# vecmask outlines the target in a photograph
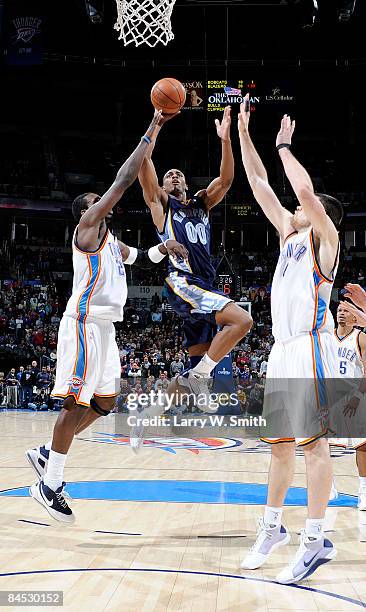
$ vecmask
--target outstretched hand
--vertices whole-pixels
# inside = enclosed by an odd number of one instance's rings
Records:
[[[223,117],[221,122],[217,119],[215,119],[216,130],[219,138],[223,141],[230,141],[230,137],[231,115],[231,106],[226,106],[224,110]]]
[[[177,260],[178,259],[184,260],[188,259],[188,252],[186,248],[180,243],[175,240],[171,239],[165,243],[165,245],[169,256],[170,256]]]
[[[238,127],[239,133],[247,132],[249,127],[250,115],[250,101],[249,94],[248,92],[244,98],[244,102],[240,104],[240,112],[238,115]]]
[[[180,114],[181,111],[180,110],[175,113],[165,113],[161,110],[157,111],[156,109],[155,113],[154,118],[157,113],[160,113],[158,124],[160,127],[162,126],[168,121]]]
[[[358,307],[366,311],[366,293],[362,287],[358,284],[348,283],[345,286],[344,296],[352,300],[353,303]]]
[[[291,145],[292,138],[295,128],[295,120],[291,121],[291,117],[285,114],[281,121],[281,126],[276,139],[276,146],[283,144],[287,144]]]
[[[343,414],[344,416],[348,416],[351,418],[355,416],[360,402],[359,398],[358,398],[354,396],[352,397],[351,397],[346,406],[343,410]]]

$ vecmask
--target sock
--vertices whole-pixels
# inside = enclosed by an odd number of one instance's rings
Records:
[[[48,442],[44,445],[44,446],[46,450],[50,451],[51,449],[52,444],[52,440]]]
[[[264,517],[264,524],[268,527],[274,528],[280,526],[281,522],[283,509],[282,507],[278,508],[275,507],[265,506]]]
[[[324,533],[324,523],[325,519],[324,518],[320,519],[306,519],[305,533],[307,538],[311,540],[315,540],[323,538]]]
[[[189,369],[192,369],[197,366],[200,361],[201,361],[202,357],[203,356],[191,356],[189,359]]]
[[[207,353],[202,357],[202,358],[200,362],[192,369],[195,373],[205,377],[209,377],[211,372],[216,366],[218,362],[215,361],[210,358]]]
[[[360,488],[365,489],[366,491],[366,477],[364,477],[360,476],[359,479],[360,484]]]
[[[58,453],[50,449],[49,459],[47,467],[47,471],[44,478],[44,484],[54,491],[55,491],[62,485],[64,468],[66,461],[67,455],[65,454]]]

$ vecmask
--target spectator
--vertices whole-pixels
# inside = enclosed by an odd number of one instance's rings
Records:
[[[19,382],[16,376],[16,372],[15,368],[11,368],[6,378],[7,403],[8,407],[12,407],[16,408],[18,405],[18,392]]]
[[[143,361],[141,365],[141,369],[142,377],[145,379],[147,379],[149,375],[149,371],[151,366],[151,364],[147,355],[144,355]]]
[[[16,377],[18,381],[18,392],[19,396],[18,401],[18,403],[21,407],[23,404],[23,389],[21,385],[21,381],[22,375],[24,371],[24,367],[22,366],[20,366],[18,373],[17,372]]]
[[[46,389],[37,388],[33,394],[32,392],[32,398],[28,405],[29,409],[36,411],[43,411],[48,410],[48,395]]]
[[[161,370],[156,357],[153,357],[151,366],[148,374],[154,377],[154,379],[158,378]]]
[[[266,358],[266,357],[261,361],[259,373],[261,377],[265,374],[267,373],[267,368],[268,362]]]
[[[6,405],[7,399],[6,389],[6,385],[4,376],[4,372],[0,372],[0,406]]]
[[[127,375],[127,376],[132,378],[133,379],[137,377],[141,377],[142,376],[141,369],[137,363],[135,362],[133,362],[128,370]]]
[[[159,376],[156,381],[154,387],[154,389],[157,393],[160,389],[160,391],[165,391],[169,385],[169,381],[168,379],[167,372],[161,371],[159,374]]]
[[[36,378],[36,384],[37,388],[42,389],[49,389],[51,384],[51,376],[49,370],[48,372],[46,366],[43,366],[41,372],[39,372]]]
[[[178,354],[176,354],[174,359],[171,364],[170,371],[171,376],[173,377],[181,373],[184,369],[184,364],[180,359]]]
[[[34,370],[31,365],[28,365],[22,375],[20,382],[22,389],[24,407],[27,408],[30,401],[33,395],[33,388],[36,383],[36,375]]]

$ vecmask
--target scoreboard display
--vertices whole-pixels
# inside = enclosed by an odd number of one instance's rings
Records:
[[[230,274],[219,274],[217,280],[217,288],[229,298],[234,300],[240,297],[241,293],[241,277],[236,275]]]
[[[255,103],[260,101],[255,94],[256,88],[256,84],[253,80],[249,81],[241,79],[228,81],[229,80],[207,80],[207,111],[223,111],[226,105],[240,104],[242,102],[248,90],[250,93],[251,112],[255,110]]]

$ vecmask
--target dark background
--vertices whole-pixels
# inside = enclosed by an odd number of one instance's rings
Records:
[[[364,213],[364,151],[366,128],[363,93],[366,59],[365,42],[366,8],[364,2],[358,1],[351,19],[346,23],[339,21],[339,12],[346,2],[320,2],[314,26],[310,27],[312,1],[224,2],[178,0],[173,11],[172,23],[175,39],[166,46],[160,45],[153,49],[145,45],[124,47],[113,27],[116,20],[115,0],[105,0],[102,24],[93,24],[87,14],[84,0],[70,0],[60,3],[38,0],[2,2],[2,48],[0,112],[0,136],[2,143],[0,154],[0,182],[5,183],[13,164],[30,164],[26,172],[18,171],[16,189],[5,188],[4,195],[51,202],[56,212],[2,210],[2,237],[8,237],[12,221],[28,223],[32,234],[48,234],[62,240],[66,223],[71,225],[70,202],[75,195],[89,189],[103,191],[113,179],[119,165],[134,147],[150,120],[153,110],[149,99],[152,83],[165,76],[172,76],[183,81],[219,79],[255,81],[259,95],[269,94],[275,86],[297,98],[295,104],[257,105],[251,121],[253,138],[268,168],[270,180],[282,200],[290,206],[294,203],[274,150],[274,141],[282,114],[289,111],[296,119],[295,152],[309,170],[318,189],[343,196],[348,214],[345,229],[356,231],[359,248],[365,245],[363,216],[349,216]],[[187,110],[163,128],[154,156],[159,176],[170,167],[179,167],[185,172],[193,192],[218,174],[220,148],[214,125],[215,113]],[[242,169],[236,129],[237,108],[233,107],[232,135],[236,164],[236,178],[224,204],[216,209],[213,219],[213,249],[218,252],[225,228],[228,253],[240,250],[240,229],[244,231],[244,245],[247,250],[275,245],[277,237],[255,205]],[[33,14],[43,17],[41,65],[9,66],[9,38],[13,16]],[[152,243],[154,232],[144,206],[139,188],[136,184],[125,195],[117,211],[114,224],[137,241],[137,227],[143,227],[141,242]],[[87,184],[76,183],[69,173],[90,177]],[[49,179],[50,166],[57,176],[57,189],[53,189]],[[232,205],[248,205],[246,215],[238,214]],[[66,195],[56,197],[55,190]]]

